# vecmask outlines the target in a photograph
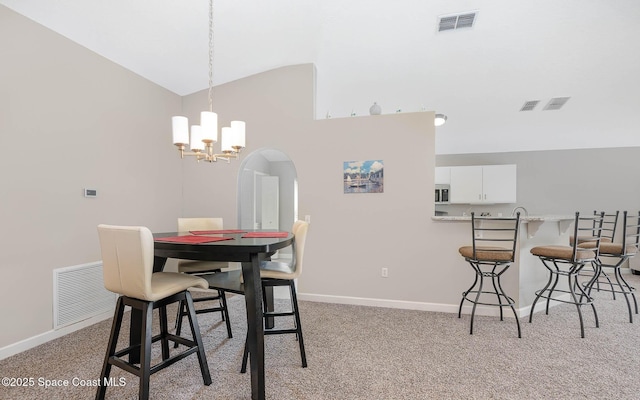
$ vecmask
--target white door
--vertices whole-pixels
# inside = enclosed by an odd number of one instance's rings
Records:
[[[260,191],[261,215],[261,229],[279,229],[279,176],[263,176],[261,179]]]

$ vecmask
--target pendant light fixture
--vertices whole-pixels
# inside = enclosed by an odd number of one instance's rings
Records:
[[[186,156],[194,156],[198,162],[202,160],[209,162],[215,162],[221,159],[229,162],[231,158],[237,158],[239,153],[245,146],[245,121],[231,121],[230,126],[221,128],[221,153],[215,154],[213,147],[218,140],[218,116],[213,111],[212,95],[213,91],[213,0],[209,0],[209,77],[208,98],[209,110],[201,112],[200,119],[200,125],[192,125],[189,139],[189,123],[187,117],[177,116],[172,117],[173,144],[178,148],[182,159]],[[186,151],[188,145],[190,151]]]

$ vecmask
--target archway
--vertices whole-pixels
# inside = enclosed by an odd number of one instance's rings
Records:
[[[271,229],[290,230],[298,214],[298,186],[295,166],[290,158],[282,151],[272,148],[263,148],[255,151],[245,157],[241,165],[238,180],[238,228],[243,229]]]

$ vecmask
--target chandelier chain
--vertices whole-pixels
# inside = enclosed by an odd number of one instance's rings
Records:
[[[209,67],[208,99],[209,107],[209,111],[213,111],[212,97],[213,87],[213,0],[209,0],[209,55],[208,53],[209,61],[208,65]]]

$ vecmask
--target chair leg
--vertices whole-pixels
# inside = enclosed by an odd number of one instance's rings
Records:
[[[242,364],[240,372],[242,373],[246,373],[248,358],[249,355],[247,342],[248,338],[248,333],[245,341],[243,353],[243,357]]]
[[[197,353],[204,384],[208,386],[212,383],[207,361],[196,315],[195,309],[191,295],[188,291],[184,291],[189,322],[193,339],[196,343],[198,349]]]
[[[295,282],[292,280],[290,280],[290,290],[293,306],[294,304],[294,313],[299,344],[301,356],[302,363],[302,367],[306,369],[307,365],[306,354],[304,346],[301,323],[297,298],[296,293]]]
[[[110,335],[100,377],[100,383],[97,389],[95,399],[100,400],[104,399],[107,387],[104,383],[109,378],[112,366],[109,360],[115,353],[117,343],[122,322],[124,310],[124,305],[122,297],[118,297],[118,298]]]
[[[515,318],[517,326],[518,334],[518,338],[522,338],[521,332],[521,328],[518,315],[514,305],[513,300],[509,298],[504,290],[501,285],[500,277],[498,274],[497,281],[497,286],[500,291],[500,292],[509,303],[510,308],[511,308]]]
[[[168,329],[167,312],[166,306],[161,306],[158,310],[159,316],[160,330],[162,357],[163,360],[167,360],[170,356],[169,351],[169,341],[167,337],[168,333]]]
[[[225,321],[228,335],[228,338],[233,338],[231,326],[228,311],[227,301],[226,298],[226,294],[224,291],[220,290],[217,292],[219,293],[222,310],[221,313],[223,322],[224,321]]]
[[[491,275],[493,287],[496,294],[497,300],[499,305],[500,319],[502,321],[504,320],[503,317],[502,298],[497,286],[496,282],[497,280],[499,285],[499,275],[496,274],[495,271],[496,266],[495,265]],[[505,297],[506,299],[506,294]]]
[[[226,297],[226,293],[222,290],[218,290],[219,302],[219,310],[214,312],[221,312],[221,319],[225,322],[228,335],[228,338],[233,338],[230,320],[229,317],[227,304]],[[183,317],[187,315],[185,301],[180,301],[176,318],[176,329],[175,334],[179,336],[181,332],[182,324]],[[176,342],[173,347],[176,348],[180,345]],[[209,312],[201,310],[196,313]]]
[[[469,288],[467,291],[463,292],[461,301],[459,306],[458,317],[459,318],[461,318],[461,312],[463,305],[464,302],[468,293],[474,288],[478,281],[478,275],[476,272],[474,282]]]
[[[617,282],[617,286],[619,287],[625,298],[627,304],[629,316],[629,322],[633,324],[633,314],[629,298],[629,294],[631,295],[635,305],[635,311],[637,315],[638,309],[637,301],[634,294],[632,289],[621,274],[619,267],[614,267],[614,275]]]
[[[181,315],[182,309],[182,302],[181,300],[178,304],[175,321],[174,326],[177,332],[178,325],[181,320],[182,314]]]
[[[223,301],[223,297],[225,297],[225,292],[222,290],[217,289],[217,293],[218,291],[218,296],[220,297],[219,302],[220,307],[224,308],[221,312],[221,317],[224,322],[227,318],[228,320],[228,313],[225,313],[226,309],[226,297]],[[227,314],[226,316],[224,315]]]
[[[536,304],[538,301],[549,287],[552,283],[554,276],[554,274],[552,270],[542,261],[545,266],[549,270],[550,274],[549,273],[549,278],[545,286],[540,290],[536,292],[536,296],[531,306],[529,317],[529,323],[532,323],[532,316],[533,316]],[[552,291],[551,289],[550,296]],[[548,315],[548,311],[547,309],[547,313]]]
[[[483,276],[480,271],[479,274],[479,287],[476,296],[475,301],[473,301],[470,324],[470,334],[473,334],[473,326],[475,314],[477,306],[483,287]]]
[[[151,370],[151,355],[152,333],[152,326],[153,306],[153,302],[146,302],[142,312],[141,344],[140,353],[140,373],[139,396],[139,400],[147,400],[149,397],[149,386]]]
[[[178,307],[176,325],[176,329],[175,334],[176,336],[180,336],[182,326],[183,318],[186,314],[186,313],[185,309],[186,305],[184,300],[180,300],[178,303]],[[179,345],[177,341],[174,344],[174,348],[178,348]]]

